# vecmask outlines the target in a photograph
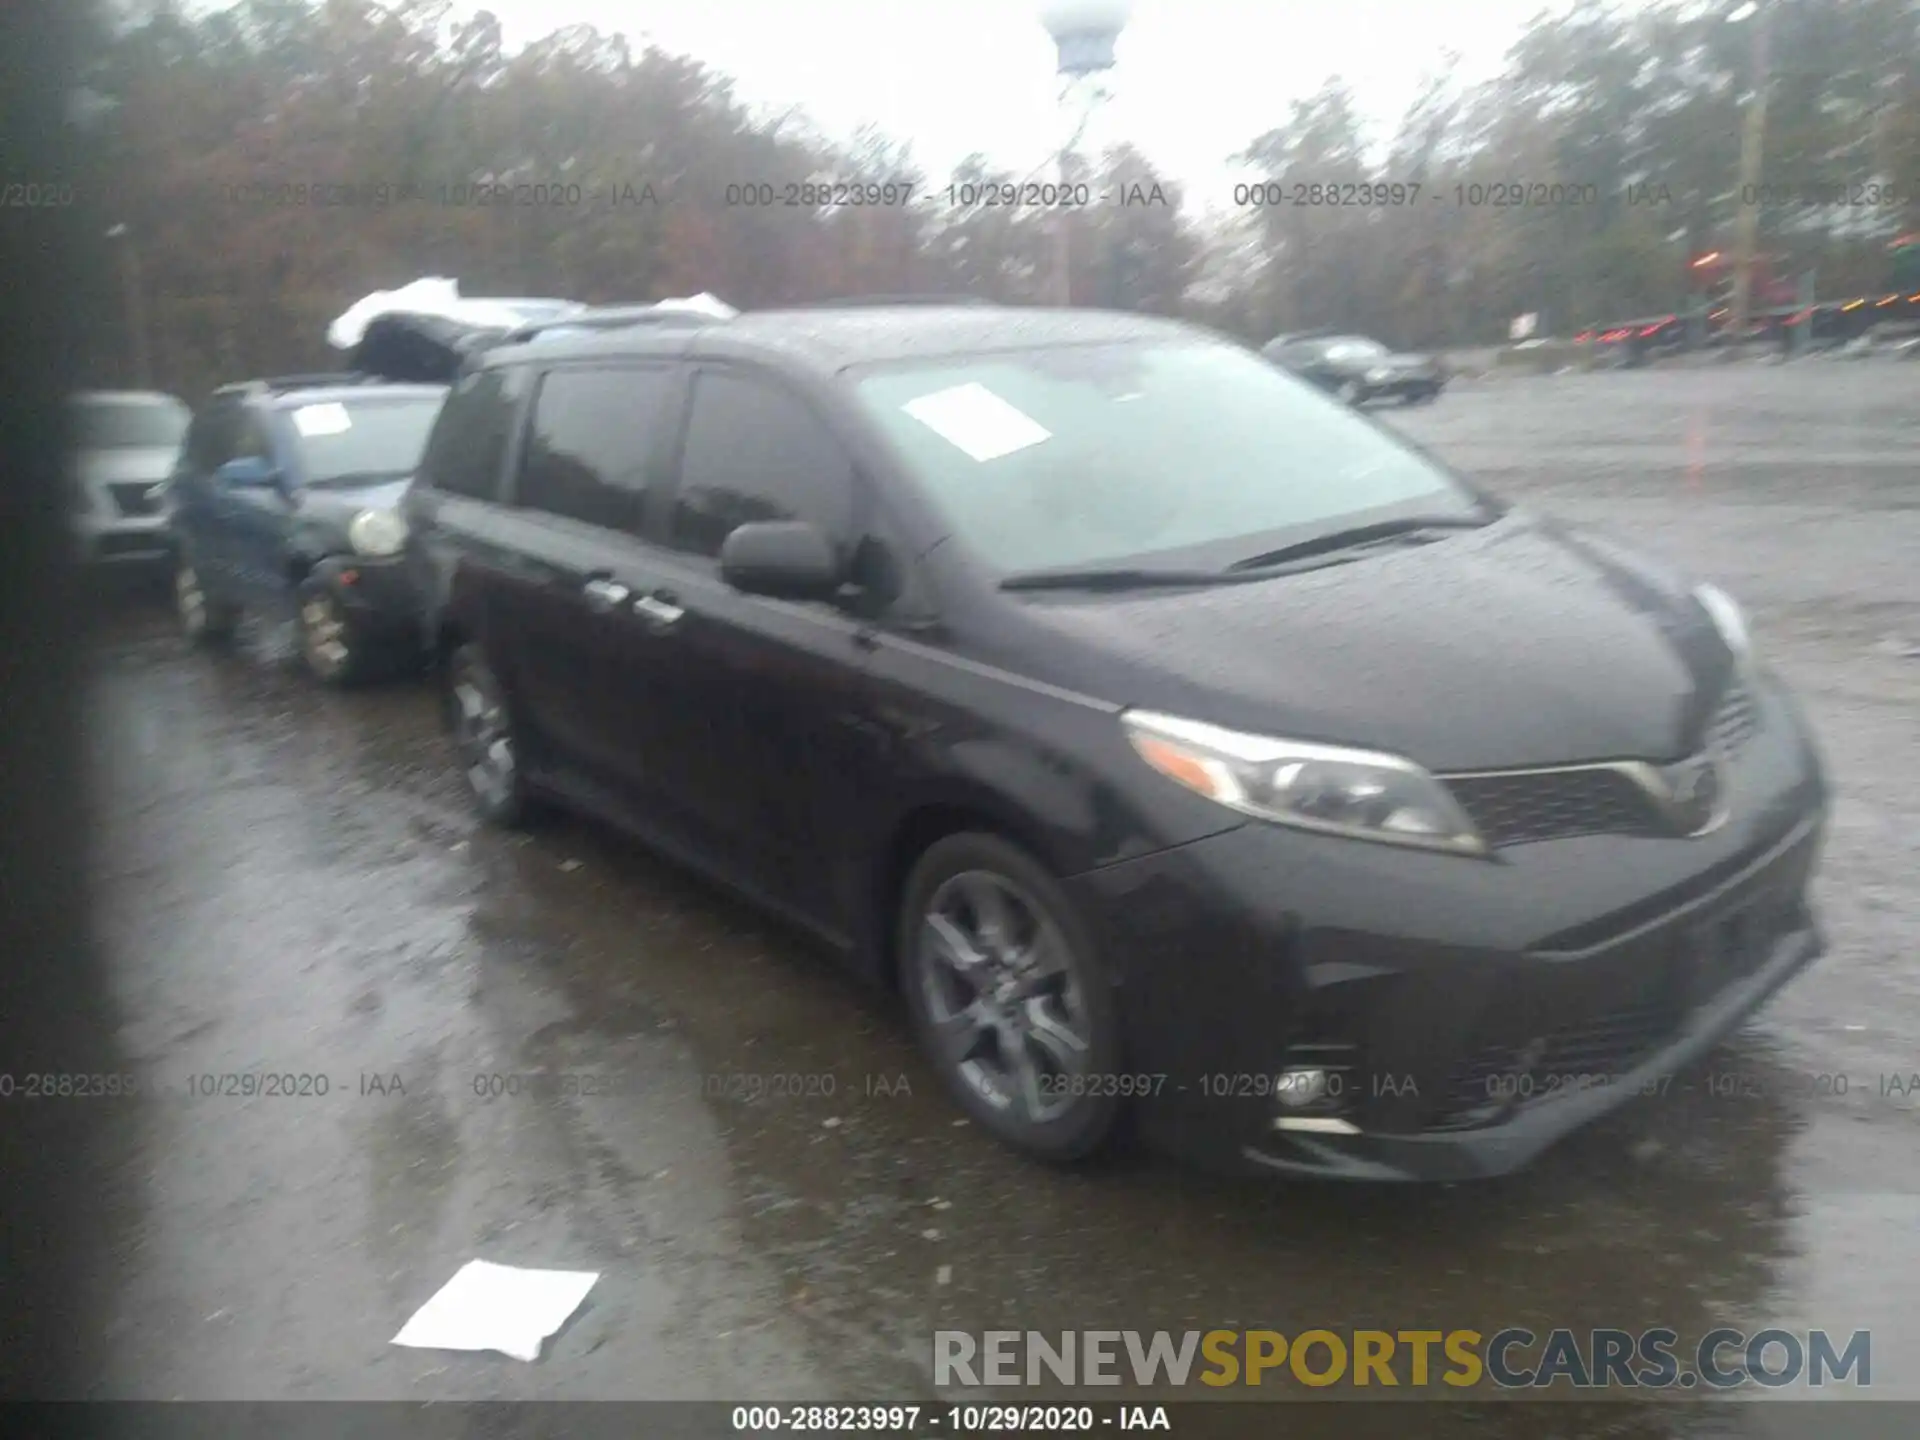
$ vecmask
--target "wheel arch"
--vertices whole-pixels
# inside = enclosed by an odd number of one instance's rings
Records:
[[[931,794],[898,815],[879,851],[869,877],[869,962],[875,979],[890,992],[899,984],[898,910],[908,880],[919,861],[936,843],[952,835],[974,832],[991,835],[1020,847],[1058,879],[1063,873],[1058,847],[1049,843],[1043,831],[1011,804],[990,791],[970,787]]]

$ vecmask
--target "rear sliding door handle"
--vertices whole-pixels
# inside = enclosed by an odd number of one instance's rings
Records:
[[[684,609],[656,595],[645,595],[633,601],[633,611],[660,629],[671,626],[680,620],[684,614]]]

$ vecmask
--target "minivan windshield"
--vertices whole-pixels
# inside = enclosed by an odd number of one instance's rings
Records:
[[[158,396],[132,396],[116,398],[90,397],[72,401],[75,446],[82,451],[149,448],[170,449],[179,447],[191,418],[188,408],[179,400]]]
[[[1212,341],[1158,341],[1041,348],[860,368],[851,378],[861,404],[897,446],[911,471],[966,544],[1002,574],[1154,561],[1185,551],[1187,560],[1225,566],[1303,537],[1412,513],[1464,523],[1486,515],[1480,498],[1418,452],[1250,352]]]
[[[371,399],[292,406],[291,418],[299,449],[303,483],[312,486],[347,485],[413,473],[421,460],[427,438],[442,406],[442,395]]]

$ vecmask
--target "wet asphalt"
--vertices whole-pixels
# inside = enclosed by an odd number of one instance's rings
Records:
[[[1742,598],[1769,659],[1798,688],[1819,730],[1838,792],[1816,897],[1831,951],[1711,1062],[1739,1094],[1691,1090],[1634,1105],[1508,1180],[1469,1187],[1376,1189],[1204,1178],[1133,1152],[1072,1173],[1021,1162],[955,1116],[886,999],[866,994],[803,940],[611,832],[563,818],[520,837],[479,828],[450,767],[430,691],[406,680],[338,696],[302,680],[272,626],[250,627],[232,655],[191,654],[173,632],[162,595],[117,586],[93,649],[97,918],[141,1095],[116,1102],[101,1173],[116,1220],[98,1275],[110,1321],[95,1396],[156,1398],[930,1398],[934,1329],[1478,1328],[1871,1329],[1876,1393],[1920,1395],[1920,978],[1920,364],[1812,362],[1462,383],[1433,406],[1379,415],[1508,497],[1606,528]],[[392,1335],[466,1260],[601,1271],[599,1285],[539,1362],[392,1347]],[[227,1075],[267,1077],[288,1095],[222,1095]],[[537,1074],[573,1074],[587,1094],[534,1093]]]

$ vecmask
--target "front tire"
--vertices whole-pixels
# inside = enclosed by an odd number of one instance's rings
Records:
[[[475,809],[487,823],[506,828],[521,828],[529,818],[530,805],[520,765],[521,749],[511,704],[481,645],[468,641],[454,650],[446,666],[446,700],[448,717],[463,774]]]
[[[901,977],[917,1038],[950,1092],[970,1117],[1008,1146],[1041,1160],[1063,1164],[1090,1156],[1110,1138],[1121,1111],[1119,1005],[1088,932],[1065,891],[1035,859],[1007,841],[983,833],[963,833],[940,840],[920,858],[905,886],[896,928]]]
[[[207,591],[205,583],[191,558],[183,551],[176,557],[174,571],[174,591],[175,609],[183,634],[191,644],[209,647],[225,644],[233,637],[238,621],[238,608],[217,599]]]

